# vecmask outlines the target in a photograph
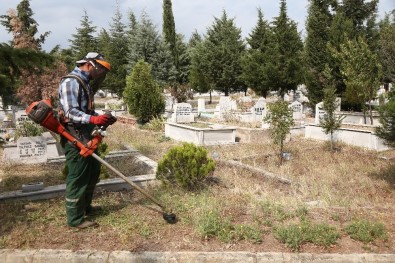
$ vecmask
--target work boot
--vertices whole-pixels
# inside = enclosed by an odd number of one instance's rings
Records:
[[[100,226],[98,224],[98,223],[86,220],[80,224],[76,226],[75,227],[79,229],[83,229]]]
[[[87,207],[85,212],[87,212],[84,214],[89,215],[94,215],[102,211],[103,210],[101,206],[91,206],[91,205]]]

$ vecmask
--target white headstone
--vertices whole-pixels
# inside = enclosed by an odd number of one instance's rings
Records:
[[[194,122],[194,115],[192,112],[192,108],[191,104],[187,103],[178,103],[174,105],[174,111],[172,115],[172,122],[179,123],[189,123]]]
[[[323,102],[319,102],[321,103],[316,104],[315,113],[315,123],[317,126],[320,122],[320,118],[325,114],[325,111],[323,109]]]
[[[220,116],[221,114],[229,112],[238,110],[237,109],[237,105],[236,101],[231,98],[232,97],[226,96],[221,96],[219,102]]]
[[[46,162],[47,160],[47,141],[44,137],[40,136],[36,136],[38,137],[23,137],[18,139],[17,142],[17,150],[19,161],[22,161],[26,163],[35,163]]]
[[[336,111],[339,111],[337,112],[341,111],[341,97],[336,97],[336,99],[335,99],[337,107],[336,106]]]
[[[198,101],[198,113],[203,112],[205,112],[205,99],[203,98],[199,98]]]
[[[263,113],[266,109],[266,99],[262,97],[260,98],[259,98],[255,105],[254,104],[253,110],[256,115],[262,115]]]
[[[165,111],[170,112],[172,111],[174,104],[175,99],[174,98],[173,96],[166,94],[165,95]]]
[[[292,108],[293,114],[293,119],[296,120],[302,119],[303,107],[303,106],[300,102],[296,101],[294,101],[290,106],[291,110]]]

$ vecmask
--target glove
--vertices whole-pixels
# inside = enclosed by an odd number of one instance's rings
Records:
[[[105,114],[103,115],[93,116],[93,114],[90,118],[89,122],[96,125],[101,126],[108,126],[109,124],[108,125],[109,120],[109,116]]]
[[[112,112],[106,112],[104,115],[108,116],[108,121],[106,126],[108,126],[114,124],[117,120],[117,118],[110,113]]]

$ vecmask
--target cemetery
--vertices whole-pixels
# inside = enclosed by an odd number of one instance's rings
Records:
[[[335,133],[339,151],[332,153],[327,150],[328,137],[319,125],[320,115],[326,114],[318,109],[314,117],[303,101],[290,93],[283,98],[288,101],[294,123],[286,139],[284,157],[284,163],[280,166],[277,148],[272,143],[268,124],[264,120],[269,113],[267,105],[277,99],[270,97],[265,98],[254,96],[216,97],[217,104],[206,108],[207,102],[203,96],[180,104],[167,95],[166,111],[162,130],[152,131],[143,127],[117,102],[116,116],[120,119],[114,126],[109,127],[104,142],[110,147],[105,159],[135,182],[157,196],[175,211],[181,222],[174,225],[164,225],[149,202],[109,170],[107,176],[100,181],[97,188],[97,202],[106,209],[94,219],[102,225],[101,230],[112,238],[113,242],[105,244],[99,240],[91,243],[89,249],[123,249],[136,250],[140,248],[151,251],[175,250],[248,251],[254,250],[319,252],[346,253],[345,248],[356,253],[365,253],[367,248],[374,253],[389,253],[394,245],[395,226],[392,219],[395,214],[390,208],[395,199],[393,191],[393,162],[395,151],[387,146],[376,136],[372,125],[361,124],[360,115],[337,110],[337,114],[348,114],[344,119],[344,126]],[[0,178],[0,208],[8,213],[3,222],[10,222],[15,206],[20,213],[17,229],[9,225],[6,239],[0,240],[0,244],[9,248],[32,247],[59,248],[59,243],[47,236],[57,236],[63,249],[78,249],[73,239],[92,239],[95,233],[71,233],[72,239],[65,242],[64,235],[66,228],[64,224],[63,196],[65,187],[62,172],[65,157],[54,136],[47,132],[37,136],[5,140],[5,134],[16,134],[19,122],[29,122],[22,110],[14,110],[11,114],[16,125],[4,124],[0,134],[6,142],[1,147],[2,162]],[[174,189],[161,188],[155,176],[157,165],[169,149],[186,142],[204,147],[216,164],[208,192],[190,194]],[[279,231],[291,231],[292,226],[299,226],[297,222],[304,222],[311,231],[321,225],[327,231],[317,235],[337,235],[336,241],[328,246],[313,240],[295,246],[282,240]],[[385,235],[375,239],[373,243],[367,243],[349,238],[345,229],[349,224],[364,222],[377,222],[377,227],[385,227]],[[224,231],[207,232],[203,225],[219,224]],[[47,226],[36,233],[41,221]],[[168,234],[172,232],[182,233],[182,237]],[[33,215],[41,220],[29,221]],[[159,235],[162,241],[155,241]]]

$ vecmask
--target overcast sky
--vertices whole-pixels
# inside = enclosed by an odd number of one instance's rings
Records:
[[[257,22],[257,8],[262,8],[265,20],[272,21],[279,13],[279,0],[245,0],[241,1],[223,0],[172,0],[176,31],[184,35],[186,42],[195,30],[202,34],[206,33],[206,29],[214,23],[214,17],[220,18],[224,9],[230,18],[234,18],[236,26],[241,28],[243,37],[247,37]],[[43,47],[47,51],[51,50],[55,45],[60,44],[62,48],[68,48],[69,40],[81,25],[81,19],[86,9],[89,19],[97,29],[97,33],[102,28],[108,29],[115,11],[116,0],[69,0],[65,1],[59,0],[30,0],[30,6],[34,14],[33,17],[39,25],[38,29],[40,34],[51,31]],[[130,9],[139,18],[143,10],[147,13],[160,32],[162,27],[162,0],[118,0],[123,17],[123,22],[128,25],[127,14]],[[298,24],[298,28],[304,36],[304,29],[308,6],[308,0],[287,0],[287,15]],[[379,17],[381,18],[395,8],[395,0],[379,0]],[[15,9],[20,0],[1,0],[0,15],[6,14],[7,10],[11,8]],[[6,42],[11,40],[11,34],[8,34],[4,27],[0,25],[0,42]]]

